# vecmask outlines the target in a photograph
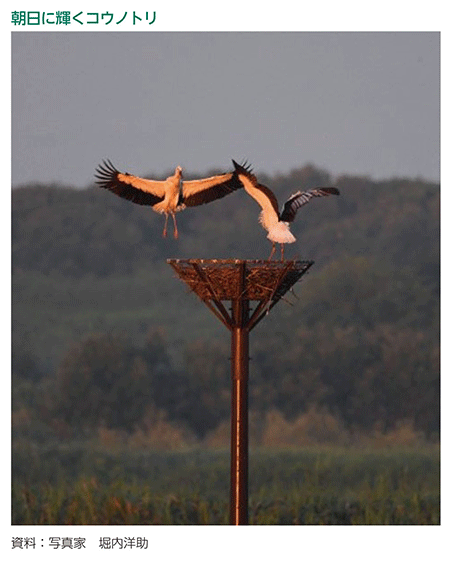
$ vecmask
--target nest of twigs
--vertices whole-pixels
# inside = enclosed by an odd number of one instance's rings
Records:
[[[208,260],[194,259],[171,259],[167,262],[174,268],[180,278],[203,300],[235,300],[239,299],[256,300],[279,300],[301,277],[313,263],[312,261],[272,261],[250,260],[221,260],[212,259]]]

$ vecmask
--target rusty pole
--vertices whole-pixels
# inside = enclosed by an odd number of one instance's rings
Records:
[[[248,525],[248,378],[249,356],[249,333],[248,329],[249,311],[249,301],[239,295],[238,299],[232,300],[232,316],[233,324],[231,338],[232,388],[231,419],[231,429],[230,514],[230,525]]]
[[[228,260],[187,260],[173,259],[167,261],[177,273],[204,302],[215,315],[231,332],[232,397],[231,414],[231,459],[230,488],[230,525],[248,525],[248,379],[249,357],[249,333],[268,313],[273,307],[310,267],[314,262],[303,261],[275,262]],[[260,270],[266,274],[260,281],[265,293],[252,291],[259,285],[255,276]],[[226,300],[231,301],[231,313],[229,314],[222,302]],[[250,315],[250,300],[259,302]],[[229,281],[224,283],[225,274],[214,274],[222,271],[229,275]],[[247,265],[251,266],[252,270],[247,277]],[[222,269],[226,264],[229,269]],[[232,269],[235,275],[230,275]]]

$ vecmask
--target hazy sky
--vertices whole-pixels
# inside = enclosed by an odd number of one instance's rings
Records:
[[[368,175],[376,179],[405,175],[439,181],[439,33],[279,32],[220,32],[12,33],[12,185],[34,182],[56,182],[81,188],[92,183],[94,168],[104,158],[110,158],[120,170],[138,174],[163,174],[180,164],[189,172],[203,173],[214,167],[229,171],[232,159],[248,159],[257,171],[284,173],[311,162],[335,175],[342,173]]]

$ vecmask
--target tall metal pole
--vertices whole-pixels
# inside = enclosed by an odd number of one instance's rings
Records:
[[[267,314],[284,295],[306,272],[313,263],[306,261],[273,262],[234,260],[187,260],[173,259],[167,261],[177,273],[231,332],[232,397],[231,416],[231,461],[230,484],[230,525],[248,525],[248,379],[249,357],[249,333]],[[231,313],[223,306],[223,301],[231,301]],[[250,301],[258,302],[250,315]]]
[[[249,332],[247,326],[249,315],[249,301],[240,298],[232,301],[232,313],[233,325],[231,343],[232,381],[231,430],[231,476],[230,499],[230,524],[237,525],[248,525],[248,377],[249,355]]]

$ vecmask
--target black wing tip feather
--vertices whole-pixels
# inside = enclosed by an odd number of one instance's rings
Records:
[[[337,188],[333,187],[327,187],[319,189],[331,195],[340,195],[340,191]]]
[[[311,196],[321,196],[336,195],[340,195],[340,191],[334,187],[317,187],[304,191],[298,191],[290,196],[286,203],[292,199],[297,198],[304,195]]]
[[[247,174],[252,174],[253,172],[252,166],[246,160],[239,164],[233,159],[232,160],[233,164],[236,172]]]
[[[100,163],[96,169],[96,171],[100,171],[104,173],[118,173],[119,170],[117,170],[113,163],[108,159],[104,159],[101,165]]]
[[[116,176],[119,172],[113,164],[109,159],[106,160],[104,159],[101,164],[98,165],[95,171],[94,177],[96,178],[96,183],[101,186],[107,186]]]

